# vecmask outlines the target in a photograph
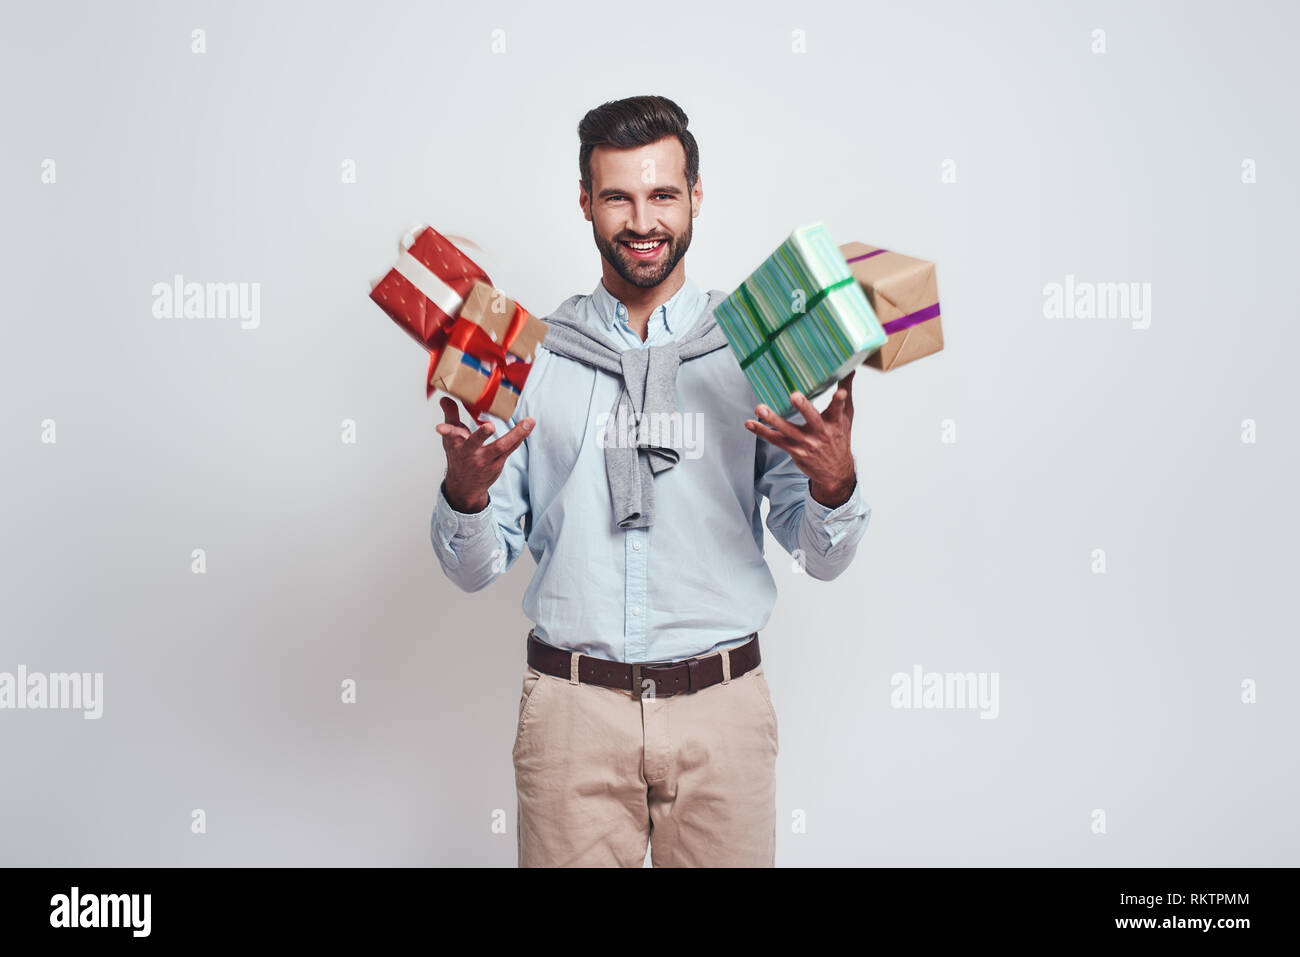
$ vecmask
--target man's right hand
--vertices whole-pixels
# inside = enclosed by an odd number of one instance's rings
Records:
[[[457,512],[470,513],[482,511],[489,503],[488,490],[502,472],[507,456],[520,445],[535,425],[535,419],[526,417],[502,437],[489,444],[484,443],[494,430],[492,422],[486,422],[472,432],[461,420],[456,401],[448,396],[442,396],[439,401],[447,419],[436,427],[443,440],[447,461],[447,473],[444,486],[447,501]]]

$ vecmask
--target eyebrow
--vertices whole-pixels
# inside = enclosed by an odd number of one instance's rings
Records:
[[[615,188],[606,188],[598,191],[597,198],[602,199],[612,195],[625,195],[631,191]],[[682,194],[682,190],[676,186],[670,185],[657,186],[650,191],[653,193],[663,192],[678,196]]]

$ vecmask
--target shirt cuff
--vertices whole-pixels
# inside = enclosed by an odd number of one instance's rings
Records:
[[[805,514],[824,530],[832,547],[840,542],[868,510],[859,490],[860,482],[855,480],[855,484],[849,498],[839,506],[831,508],[819,502],[812,496],[810,484],[805,494]]]
[[[434,518],[435,522],[448,540],[458,534],[471,537],[490,526],[492,515],[492,505],[489,495],[489,503],[480,512],[468,513],[458,511],[451,506],[445,495],[445,480],[440,484]]]

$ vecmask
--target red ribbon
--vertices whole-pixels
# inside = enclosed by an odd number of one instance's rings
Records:
[[[458,317],[450,326],[440,330],[430,351],[430,358],[426,382],[426,401],[436,391],[432,383],[434,371],[440,358],[447,347],[455,348],[491,366],[491,372],[477,399],[466,405],[476,423],[483,424],[483,412],[493,404],[503,378],[515,386],[521,393],[532,364],[521,360],[510,362],[507,357],[507,351],[523,329],[531,314],[516,302],[513,315],[501,343],[496,343],[484,329],[468,318]]]

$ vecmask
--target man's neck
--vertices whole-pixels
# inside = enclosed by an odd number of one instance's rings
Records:
[[[628,310],[627,323],[643,342],[648,338],[648,318],[653,312],[681,289],[685,280],[685,262],[683,258],[661,283],[652,287],[639,287],[626,282],[608,263],[603,261],[602,283],[609,294],[624,304]]]

